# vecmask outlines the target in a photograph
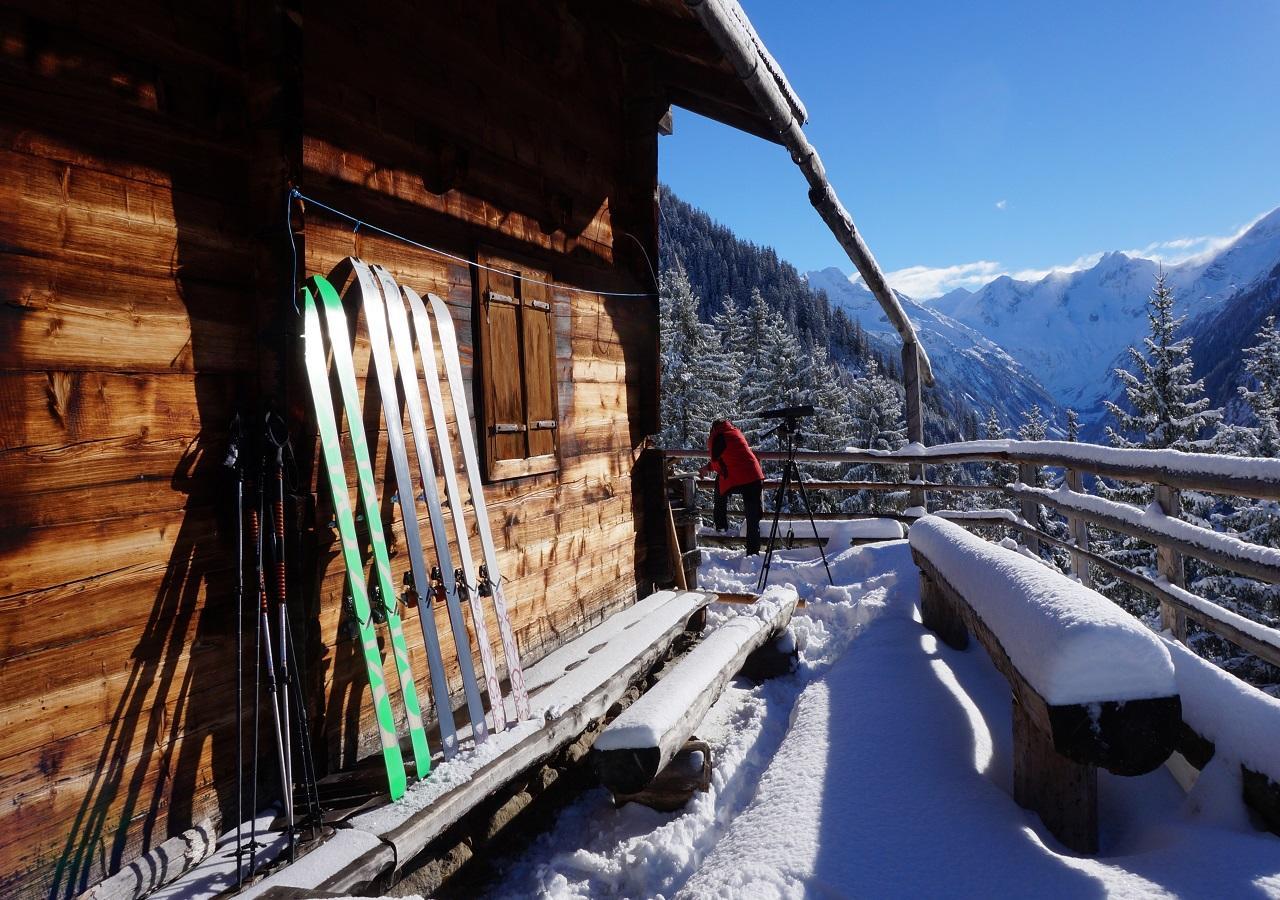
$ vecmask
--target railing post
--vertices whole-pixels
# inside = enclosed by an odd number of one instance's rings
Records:
[[[1034,528],[1039,528],[1039,517],[1040,505],[1033,500],[1023,499],[1019,501],[1019,513],[1024,520]],[[1020,482],[1032,487],[1037,486],[1038,466],[1032,463],[1019,463],[1018,470],[1018,478]],[[1042,543],[1038,537],[1032,540],[1032,550],[1038,555],[1042,554],[1044,550]]]
[[[1157,567],[1159,575],[1171,584],[1185,589],[1185,570],[1183,555],[1173,548],[1157,544]],[[1184,613],[1174,609],[1168,602],[1161,601],[1160,606],[1161,627],[1169,631],[1180,641],[1185,642],[1186,636],[1186,618]],[[1181,514],[1180,492],[1174,488],[1157,484],[1155,488],[1155,498],[1165,515],[1174,518],[1179,518]]]
[[[924,420],[920,380],[918,344],[913,341],[904,343],[902,347],[903,380],[905,391],[905,398],[908,441],[924,445]],[[924,488],[911,488],[909,498],[910,505],[927,509],[928,496]],[[910,481],[924,481],[924,466],[914,464],[908,467]]]
[[[1092,579],[1088,561],[1079,550],[1087,551],[1089,547],[1088,527],[1085,520],[1073,514],[1066,515],[1069,534],[1076,549],[1071,552],[1071,572],[1084,587],[1092,588]],[[1083,474],[1077,469],[1066,468],[1065,473],[1065,483],[1068,489],[1076,493],[1083,493]]]

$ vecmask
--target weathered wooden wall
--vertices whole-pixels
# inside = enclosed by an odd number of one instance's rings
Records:
[[[560,471],[494,483],[487,488],[490,516],[506,576],[517,638],[526,661],[538,658],[626,603],[667,571],[661,560],[647,553],[643,495],[632,489],[647,478],[632,451],[657,423],[656,306],[648,298],[610,298],[569,288],[576,285],[628,291],[648,291],[653,279],[632,238],[617,240],[624,229],[653,253],[657,118],[651,105],[628,102],[624,65],[612,35],[574,17],[563,5],[499,4],[489,8],[448,2],[388,7],[382,15],[357,22],[344,15],[307,12],[304,176],[308,192],[324,202],[470,260],[481,246],[517,253],[549,272],[559,285],[554,297],[560,443]],[[382,236],[312,207],[305,215],[306,270],[326,274],[348,254],[382,264],[402,283],[446,298],[456,321],[474,415],[472,315],[476,300],[470,267]],[[330,642],[318,674],[330,692],[324,718],[327,748],[342,764],[373,747],[360,660],[350,647]],[[341,616],[342,568],[333,546],[322,546],[318,569],[320,634],[335,634]],[[426,665],[416,611],[405,626],[424,697]],[[382,431],[375,391],[366,393],[366,427]],[[451,684],[457,698],[462,687],[450,641],[444,642]],[[352,686],[362,708],[358,728],[341,702]],[[356,359],[363,376],[369,359],[361,320]],[[375,450],[375,469],[390,474],[382,432]],[[397,584],[409,561],[401,551],[392,557]],[[398,509],[392,530],[396,551],[404,548]],[[448,632],[444,609],[436,609],[437,629]],[[496,622],[488,630],[501,666]],[[319,518],[325,520],[328,498],[319,493]]]
[[[610,35],[583,21],[574,4],[384,3],[364,17],[308,7],[306,21],[286,8],[250,3],[117,4],[108,16],[96,5],[47,0],[0,12],[0,509],[0,878],[0,894],[17,898],[71,895],[205,814],[218,818],[234,808],[234,611],[222,460],[230,415],[282,398],[291,413],[304,481],[318,505],[300,504],[311,545],[300,565],[310,675],[326,689],[314,711],[329,766],[351,761],[371,733],[364,680],[350,647],[338,637],[342,577],[324,521],[327,498],[314,492],[316,462],[287,289],[290,252],[284,231],[285,187],[291,178],[319,198],[468,257],[481,243],[533,257],[564,284],[644,291],[652,284],[640,245],[656,260],[654,101],[634,85]],[[555,292],[562,466],[559,472],[494,485],[488,494],[522,650],[531,661],[624,603],[666,571],[650,552],[632,447],[656,426],[656,313],[652,300],[606,298],[565,288]],[[448,297],[469,355],[472,299],[469,269],[343,224],[313,209],[297,222],[307,272],[326,272],[348,252],[385,265],[406,284]],[[427,675],[415,613],[406,624],[422,689]]]

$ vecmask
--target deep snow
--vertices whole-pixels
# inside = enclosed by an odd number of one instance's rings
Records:
[[[809,604],[792,619],[802,664],[795,674],[755,686],[736,680],[712,708],[697,733],[716,748],[713,786],[678,813],[659,813],[632,804],[616,811],[604,789],[591,790],[562,811],[539,839],[509,865],[488,893],[500,897],[701,897],[1111,896],[1280,897],[1280,839],[1254,830],[1238,800],[1239,782],[1227,760],[1211,763],[1188,796],[1164,768],[1138,779],[1099,775],[1103,855],[1089,860],[1062,851],[1033,815],[1015,806],[1011,796],[1011,713],[1008,687],[976,644],[963,653],[948,649],[918,624],[918,578],[905,540],[849,549],[831,554],[836,586],[829,586],[813,550],[788,551],[776,559],[774,583],[792,584]],[[728,550],[707,552],[699,578],[702,587],[734,591],[752,588],[759,560]],[[711,619],[733,615],[735,610],[712,607]]]

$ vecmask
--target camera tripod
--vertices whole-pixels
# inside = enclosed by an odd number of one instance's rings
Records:
[[[824,565],[829,583],[834,584],[822,541],[818,534],[811,506],[795,456],[801,438],[796,417],[788,416],[773,432],[780,437],[786,457],[784,463],[781,482],[775,495],[773,516],[766,553],[757,585],[757,592],[763,591],[768,582],[772,558],[776,548],[782,504],[788,490],[793,488],[798,490],[811,525],[813,535]]]

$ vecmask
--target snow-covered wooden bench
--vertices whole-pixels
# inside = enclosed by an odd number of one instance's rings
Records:
[[[302,888],[309,892],[333,892],[333,897],[391,880],[438,838],[494,794],[512,784],[547,757],[581,736],[592,723],[604,717],[631,686],[653,668],[693,619],[716,596],[712,593],[668,590],[651,594],[551,653],[524,670],[534,716],[491,736],[485,744],[436,766],[429,777],[411,786],[402,800],[352,817],[329,841],[305,857],[237,895],[247,900],[262,896],[274,888]],[[524,790],[502,809],[515,808],[528,799]],[[229,881],[208,885],[224,890],[235,884],[233,866]]]
[[[592,765],[604,785],[616,795],[635,794],[651,782],[682,748],[730,679],[742,668],[749,655],[786,629],[799,599],[793,587],[770,586],[756,603],[719,625],[650,689],[617,717],[596,740],[590,753]]]
[[[943,519],[929,515],[911,527],[910,546],[922,576],[921,609],[923,622],[951,647],[963,650],[973,632],[1013,691],[1014,795],[1019,805],[1036,811],[1050,831],[1069,848],[1084,853],[1098,852],[1097,767],[1122,775],[1140,775],[1159,767],[1177,747],[1182,710],[1170,654],[1160,639],[1101,595],[1023,555],[988,542]]]

